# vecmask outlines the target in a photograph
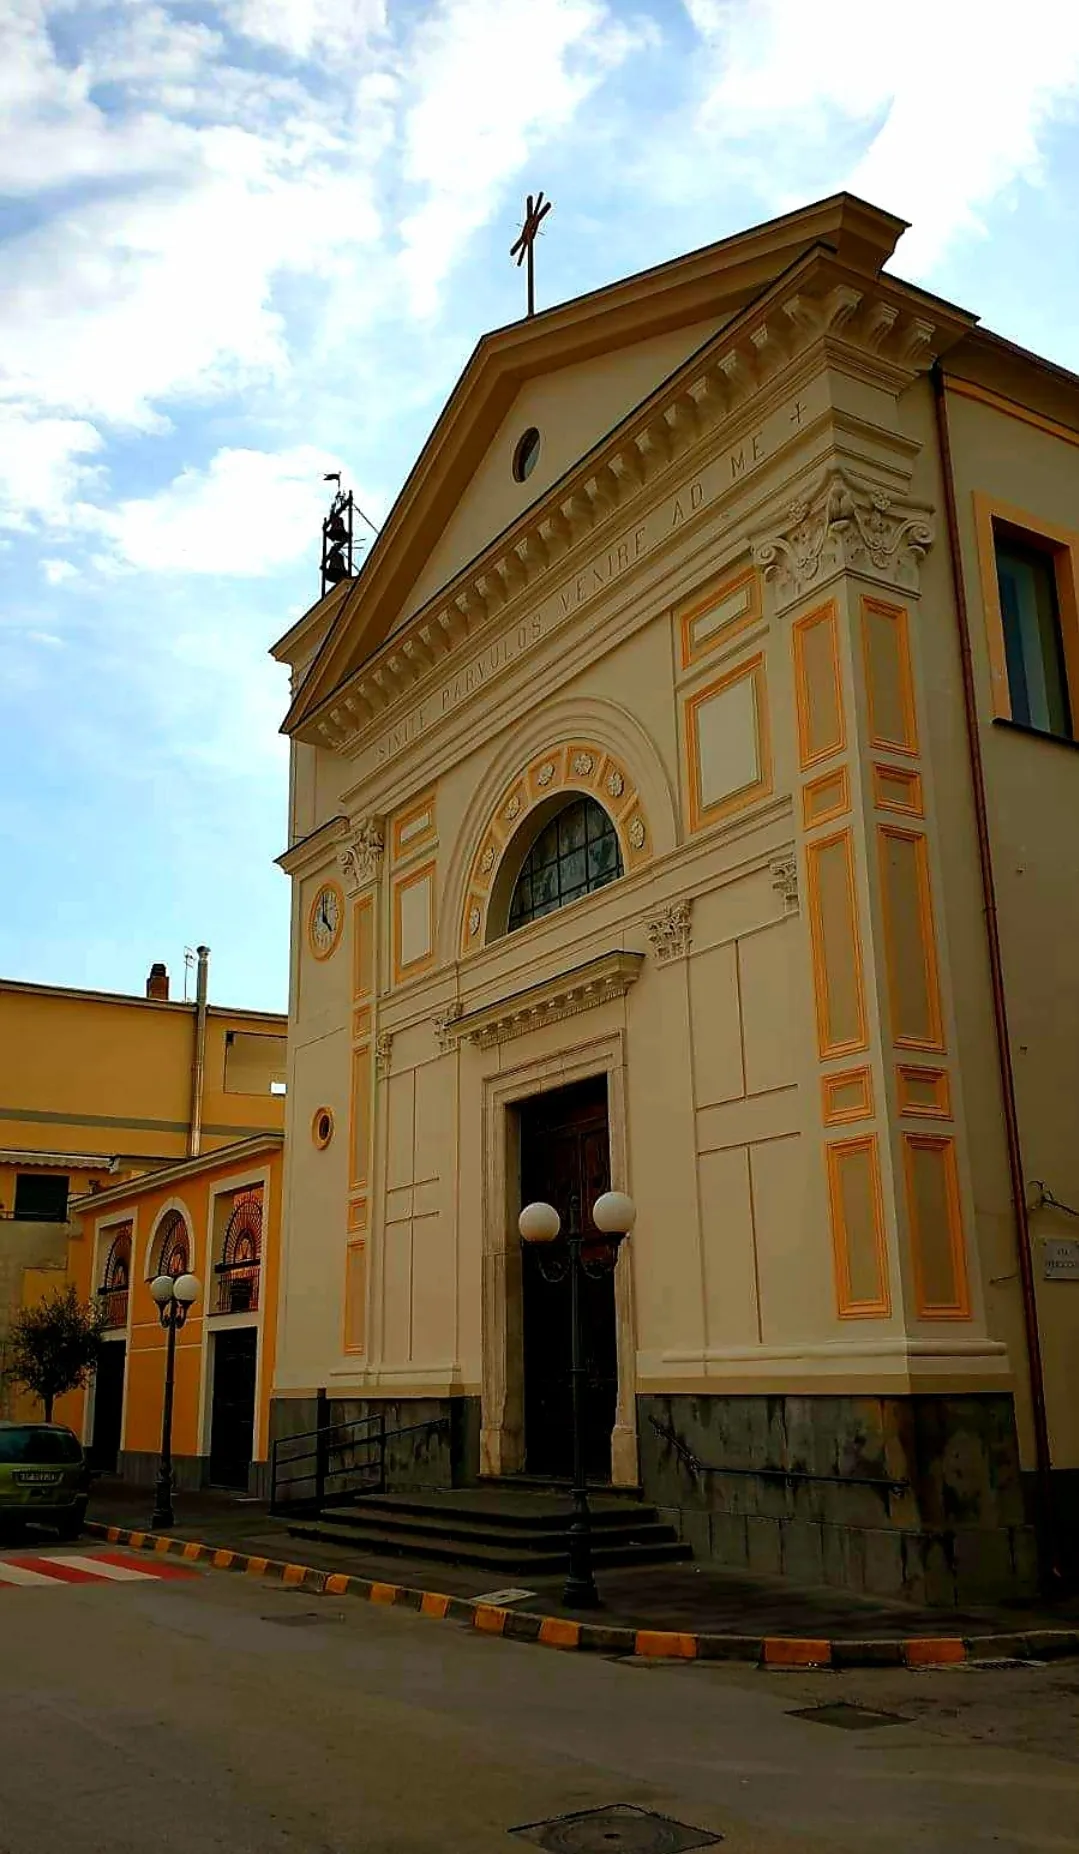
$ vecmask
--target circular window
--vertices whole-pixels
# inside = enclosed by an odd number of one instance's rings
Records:
[[[538,460],[541,447],[540,434],[536,428],[531,427],[526,430],[518,441],[514,452],[512,468],[513,478],[521,484],[530,476]]]
[[[332,1137],[334,1124],[332,1112],[327,1108],[319,1108],[314,1114],[312,1122],[312,1137],[315,1144],[319,1149],[326,1149]]]

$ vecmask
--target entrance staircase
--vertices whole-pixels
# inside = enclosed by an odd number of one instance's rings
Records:
[[[481,1568],[515,1578],[564,1573],[568,1566],[567,1534],[572,1506],[569,1486],[514,1477],[486,1482],[482,1487],[406,1493],[360,1492],[348,1503],[327,1503],[316,1513],[289,1521],[288,1530],[293,1537],[333,1544],[376,1556],[399,1556]],[[593,1528],[593,1561],[597,1568],[672,1562],[692,1557],[691,1550],[641,1497],[638,1489],[605,1489],[588,1492]]]

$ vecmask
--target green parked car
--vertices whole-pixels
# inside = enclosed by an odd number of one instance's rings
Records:
[[[83,1526],[88,1498],[89,1474],[82,1446],[71,1429],[55,1424],[0,1421],[0,1541],[21,1534],[26,1523],[51,1526],[67,1541],[77,1538]]]

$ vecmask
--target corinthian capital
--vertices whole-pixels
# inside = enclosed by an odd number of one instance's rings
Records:
[[[356,893],[362,888],[376,883],[379,878],[384,851],[384,830],[382,820],[371,817],[356,822],[350,829],[348,839],[339,852],[339,864],[350,893]]]
[[[833,465],[807,492],[789,505],[778,527],[754,537],[754,558],[773,588],[777,611],[782,611],[841,571],[851,571],[895,589],[918,592],[920,564],[935,539],[931,509]]]

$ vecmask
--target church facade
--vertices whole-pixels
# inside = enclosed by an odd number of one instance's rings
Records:
[[[886,271],[903,222],[841,195],[483,338],[358,576],[330,590],[274,648],[291,669],[289,845],[280,860],[293,888],[285,1190],[272,1432],[281,1436],[382,1410],[414,1437],[396,1467],[403,1482],[566,1476],[568,1303],[521,1246],[516,1217],[536,1197],[583,1221],[608,1184],[631,1194],[638,1218],[612,1272],[586,1298],[590,1471],[665,1508],[698,1554],[753,1569],[943,1602],[1028,1590],[1079,1469],[1079,1423],[1065,1374],[1077,1316],[1046,1258],[1068,1248],[1061,1202],[1076,1202],[1074,972],[1056,949],[1079,929],[1079,880],[1059,844],[1079,792],[1079,653],[1074,584],[1079,384]]]

